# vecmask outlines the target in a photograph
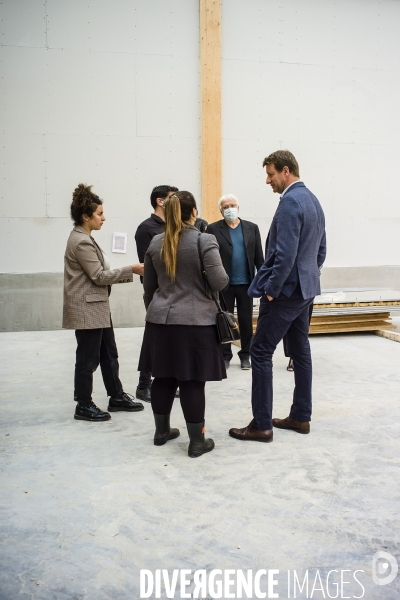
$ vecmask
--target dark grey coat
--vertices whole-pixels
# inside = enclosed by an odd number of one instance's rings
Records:
[[[197,244],[199,232],[195,227],[190,227],[182,232],[178,249],[176,278],[173,283],[166,272],[165,264],[159,255],[165,233],[153,237],[145,257],[144,266],[144,300],[147,311],[146,321],[159,324],[197,325],[202,326],[215,325],[217,309],[214,302],[206,292],[201,270]],[[200,237],[200,247],[204,265],[211,289],[216,292],[222,290],[227,284],[229,279],[222,265],[218,245],[215,236],[203,233]]]
[[[255,223],[240,219],[242,227],[244,242],[250,277],[251,282],[255,275],[255,271],[260,269],[264,262],[264,258],[259,228]],[[220,252],[223,265],[230,279],[231,278],[232,258],[232,252],[233,248],[230,233],[230,228],[224,219],[218,221],[208,225],[207,229],[207,233],[215,235],[220,248]]]

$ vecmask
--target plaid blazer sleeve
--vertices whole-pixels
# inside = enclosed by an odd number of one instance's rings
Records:
[[[103,266],[100,260],[94,243],[90,236],[84,236],[79,242],[75,248],[74,254],[76,259],[86,274],[96,286],[104,286],[119,283],[133,282],[133,274],[131,266],[110,270],[104,270]]]

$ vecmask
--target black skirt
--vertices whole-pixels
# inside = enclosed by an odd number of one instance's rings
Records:
[[[144,335],[139,362],[138,370],[151,373],[154,377],[163,378],[172,377],[182,381],[194,380],[203,381],[219,381],[226,378],[226,373],[221,345],[219,341],[216,325],[206,326],[172,325],[155,324],[150,322],[146,322]]]

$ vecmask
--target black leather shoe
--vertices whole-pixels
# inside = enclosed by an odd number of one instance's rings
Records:
[[[108,411],[112,412],[121,411],[133,412],[138,411],[142,411],[144,408],[143,404],[139,402],[134,402],[134,397],[131,395],[123,392],[121,398],[115,398],[111,397],[109,400]]]
[[[151,388],[149,387],[147,388],[141,389],[137,388],[136,390],[136,394],[135,395],[137,399],[147,402],[151,402]]]
[[[246,440],[264,442],[273,442],[273,430],[259,430],[255,428],[250,424],[246,427],[242,428],[233,428],[228,431],[230,436],[240,440]]]
[[[241,369],[244,370],[250,370],[251,368],[251,366],[249,358],[242,358],[241,361]]]
[[[100,409],[92,402],[88,404],[77,404],[75,411],[74,419],[79,420],[84,420],[88,421],[97,422],[107,421],[111,419],[111,415],[107,412],[105,412]]]

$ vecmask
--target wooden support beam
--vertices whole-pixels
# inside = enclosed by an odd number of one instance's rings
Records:
[[[220,0],[200,0],[200,51],[201,73],[201,175],[202,201],[202,215],[209,223],[221,218],[217,205],[218,201],[222,194],[221,139],[222,134],[221,123],[221,11]]]

